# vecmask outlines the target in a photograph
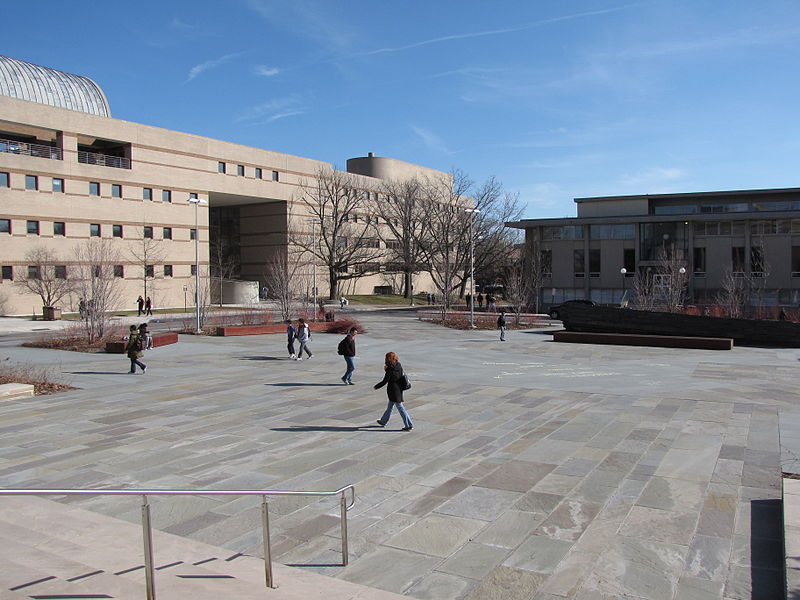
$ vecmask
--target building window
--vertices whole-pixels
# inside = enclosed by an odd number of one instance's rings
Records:
[[[237,175],[240,176],[244,176],[245,174],[245,169],[244,165],[238,165],[237,168]]]
[[[117,198],[121,198],[122,196],[122,185],[120,184],[112,184],[112,197]]]
[[[221,162],[218,162],[218,173],[222,173],[222,174],[226,173],[226,164],[227,163],[219,161]]]
[[[740,277],[744,276],[745,268],[745,247],[731,247],[731,269],[735,277]]]
[[[2,280],[7,280],[12,281],[13,279],[13,267],[11,266],[6,265],[2,266],[2,275],[1,273]]]
[[[272,171],[272,181],[277,182],[279,181],[279,172],[277,171]]]
[[[119,278],[124,278],[124,266],[122,265],[114,265],[113,271],[114,273],[114,277]]]
[[[695,278],[704,278],[706,274],[706,247],[697,247],[693,249],[693,273]]]
[[[189,198],[190,200],[194,199],[198,199],[198,194],[196,193],[191,193],[189,194]]]
[[[54,265],[54,279],[67,279],[67,269],[66,265]]]
[[[791,257],[791,274],[792,278],[800,278],[800,246],[792,246]]]
[[[162,190],[162,201],[165,202],[171,203],[172,199],[171,194],[171,190]]]
[[[615,224],[613,225],[589,225],[589,234],[591,239],[599,240],[604,239],[635,239],[635,224]]]
[[[635,249],[631,248],[624,248],[623,251],[623,266],[626,270],[625,277],[634,277],[636,272],[636,268]]]
[[[31,190],[38,190],[38,176],[32,175],[25,175],[25,185],[26,189]]]
[[[90,236],[93,237],[100,237],[101,235],[101,225],[99,224],[91,224],[90,227]]]
[[[8,172],[0,172],[0,187],[10,187],[10,176]]]
[[[89,185],[89,194],[93,196],[100,196],[100,183],[98,182],[90,182]]]
[[[152,226],[144,226],[143,229],[143,238],[148,239],[152,239],[153,237],[153,230]]]
[[[65,236],[65,222],[54,222],[53,225],[53,232],[55,236]]]
[[[39,235],[40,230],[39,229],[39,220],[27,220],[27,234]]]
[[[65,189],[64,182],[64,178],[52,178],[52,192],[63,193]]]
[[[190,265],[190,274],[193,276],[195,276],[197,272],[197,268],[195,264],[191,264],[193,265]]]
[[[552,276],[552,250],[548,249],[543,249],[540,253],[540,268],[542,276],[548,278]]]
[[[255,178],[260,179],[262,179],[263,175],[262,169],[260,168],[255,168]]]
[[[40,279],[40,273],[39,268],[40,267],[31,265],[27,267],[27,278],[30,279]]]
[[[154,266],[152,265],[145,265],[144,269],[145,277],[148,278],[153,278],[154,276]]]
[[[164,265],[164,276],[167,277],[172,277],[173,275],[173,266],[171,265]]]
[[[123,236],[123,226],[121,225],[116,224],[112,225],[112,236],[115,238],[122,238]]]
[[[577,250],[573,250],[573,271],[575,277],[584,277],[585,269],[585,261],[584,250],[580,249],[575,249]]]
[[[596,278],[600,276],[601,266],[601,253],[600,249],[589,249],[589,265],[590,277]]]
[[[559,240],[579,240],[583,239],[583,226],[576,226],[544,227],[542,231],[542,238],[544,241]]]
[[[163,239],[172,239],[172,228],[170,227],[164,227],[163,230]]]
[[[9,219],[0,219],[0,233],[11,233],[11,220]]]
[[[191,228],[190,231],[190,240],[196,240],[197,238],[197,231],[195,228]]]
[[[753,277],[766,277],[765,268],[764,249],[760,246],[752,246],[750,253],[750,270]]]
[[[153,196],[153,192],[152,188],[148,188],[146,187],[144,188],[143,189],[143,199],[146,200],[152,200]]]

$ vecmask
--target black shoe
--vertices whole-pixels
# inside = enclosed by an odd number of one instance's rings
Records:
[[[385,423],[383,423],[379,420],[375,421],[378,423],[380,427],[385,427]]]
[[[412,427],[406,427],[402,428],[402,431],[411,431],[413,429],[413,425]]]

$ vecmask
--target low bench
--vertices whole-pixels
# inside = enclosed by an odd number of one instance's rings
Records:
[[[30,384],[12,383],[0,384],[0,401],[24,397],[34,397],[34,386]]]
[[[700,349],[715,350],[731,350],[733,346],[733,338],[721,338],[653,335],[635,334],[603,333],[560,331],[553,334],[554,341],[559,342],[639,346]]]
[[[153,344],[153,348],[176,343],[178,342],[178,334],[173,332],[167,332],[169,333],[152,334]],[[124,354],[126,351],[127,341],[121,340],[117,341],[107,342],[105,350],[108,353]]]

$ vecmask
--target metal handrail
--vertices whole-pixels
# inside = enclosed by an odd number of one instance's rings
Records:
[[[347,512],[355,505],[355,490],[352,484],[333,491],[321,491],[257,490],[170,490],[148,489],[86,489],[82,490],[68,489],[0,489],[0,496],[9,495],[110,495],[142,496],[141,504],[147,600],[156,600],[151,515],[148,496],[215,495],[262,496],[262,535],[264,550],[266,588],[275,588],[272,569],[267,496],[340,496],[340,520],[342,544],[342,566],[348,566]],[[349,490],[350,498],[349,504],[346,497]]]
[[[130,168],[131,162],[129,158],[84,151],[78,151],[78,162],[80,163],[119,168]]]
[[[19,141],[6,139],[0,139],[0,153],[7,153],[30,156],[58,160],[62,160],[62,150],[60,147]]]

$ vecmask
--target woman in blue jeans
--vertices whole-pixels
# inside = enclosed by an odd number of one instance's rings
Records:
[[[394,352],[388,352],[385,357],[385,374],[383,380],[375,385],[373,389],[378,389],[386,385],[387,387],[388,405],[382,416],[377,422],[382,428],[387,424],[392,413],[392,409],[396,407],[404,423],[403,431],[411,431],[413,428],[413,423],[408,413],[403,406],[403,383],[405,379],[402,367],[397,356]]]

